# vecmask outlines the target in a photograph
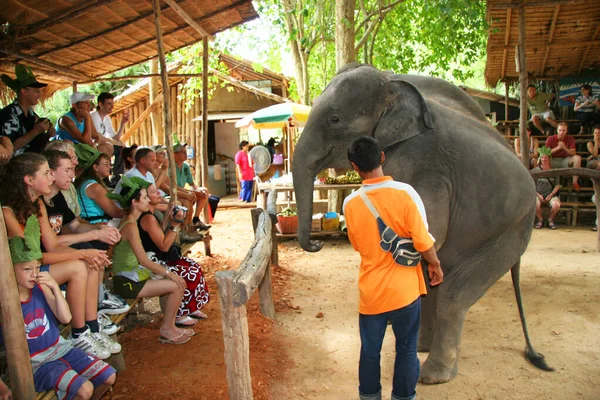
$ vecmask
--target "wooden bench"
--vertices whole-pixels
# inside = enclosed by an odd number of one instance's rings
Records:
[[[566,212],[567,218],[567,224],[572,226],[576,226],[578,214],[581,212],[596,212],[596,205],[591,202],[587,203],[571,202],[562,202],[560,210]]]

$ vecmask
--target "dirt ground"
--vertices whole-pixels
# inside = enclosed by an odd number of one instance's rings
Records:
[[[458,376],[450,383],[432,386],[418,385],[418,399],[600,399],[600,349],[597,344],[600,334],[599,302],[600,264],[595,248],[596,234],[584,227],[572,229],[560,225],[558,231],[536,230],[523,260],[521,285],[531,338],[536,349],[545,355],[549,365],[555,368],[555,372],[541,371],[530,365],[523,356],[524,341],[509,273],[496,283],[468,313],[463,333]],[[346,239],[326,240],[324,248],[320,253],[305,253],[294,240],[280,243],[280,267],[273,270],[273,281],[277,318],[272,322],[259,314],[256,294],[248,307],[251,371],[255,399],[357,399],[357,371],[359,350],[357,273],[359,258]],[[228,398],[223,357],[223,344],[218,297],[213,274],[219,270],[237,268],[252,240],[249,209],[219,210],[213,226],[213,259],[201,256],[202,244],[195,246],[192,255],[200,260],[209,279],[212,298],[206,309],[210,319],[199,323],[195,329],[198,334],[189,343],[179,346],[160,345],[157,340],[159,314],[151,315],[153,322],[120,335],[128,369],[119,375],[113,399],[152,399],[167,398],[208,400]],[[382,353],[382,382],[385,398],[389,398],[394,352],[392,331],[388,330]]]

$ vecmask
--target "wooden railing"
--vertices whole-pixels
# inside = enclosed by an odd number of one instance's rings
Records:
[[[230,400],[253,400],[249,359],[249,340],[246,304],[254,292],[258,287],[261,313],[269,318],[275,318],[275,313],[272,292],[270,266],[273,252],[273,221],[268,212],[261,209],[251,209],[255,237],[254,241],[237,270],[220,271],[215,274],[216,281],[218,286],[222,318],[226,372]]]

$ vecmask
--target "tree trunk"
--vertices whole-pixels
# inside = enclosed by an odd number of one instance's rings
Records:
[[[355,24],[354,13],[356,6],[356,0],[336,0],[336,36],[335,40],[336,50],[336,69],[338,70],[347,64],[356,61],[354,44],[355,36]]]
[[[150,116],[151,120],[152,132],[151,132],[153,144],[158,144],[163,141],[159,139],[160,133],[160,125],[159,110],[155,108],[152,112]],[[158,82],[160,78],[154,77],[150,79],[149,92],[149,104],[153,104],[154,99],[158,96],[159,88]],[[154,58],[149,61],[150,73],[153,74],[158,73],[158,59]]]
[[[284,1],[283,4],[285,12],[285,21],[288,34],[290,37],[290,47],[294,63],[295,75],[301,104],[308,104],[309,100],[308,56],[301,47],[298,38],[301,38],[303,34],[302,27],[297,26],[294,20],[292,11],[295,9],[295,4],[289,1]],[[297,32],[293,37],[291,32]]]

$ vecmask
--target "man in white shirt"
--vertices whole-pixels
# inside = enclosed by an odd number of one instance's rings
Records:
[[[140,147],[136,150],[135,157],[135,167],[127,171],[124,175],[130,178],[135,176],[141,178],[154,185],[158,188],[162,185],[167,177],[167,172],[168,168],[163,168],[162,165],[157,167],[157,163],[155,151],[149,147]],[[121,182],[119,182],[115,188],[115,192],[120,193]],[[155,180],[153,173],[151,171],[158,170],[159,172]]]
[[[120,140],[126,124],[129,120],[129,114],[127,110],[124,111],[122,119],[117,132],[115,132],[111,119],[109,116],[113,109],[114,105],[114,97],[111,93],[103,92],[98,95],[97,100],[98,104],[95,110],[90,113],[91,118],[97,132],[108,140],[114,147],[114,153],[115,159],[113,165],[113,173],[118,181],[120,175],[124,173],[124,163],[121,156],[121,152],[123,148],[123,144]]]

